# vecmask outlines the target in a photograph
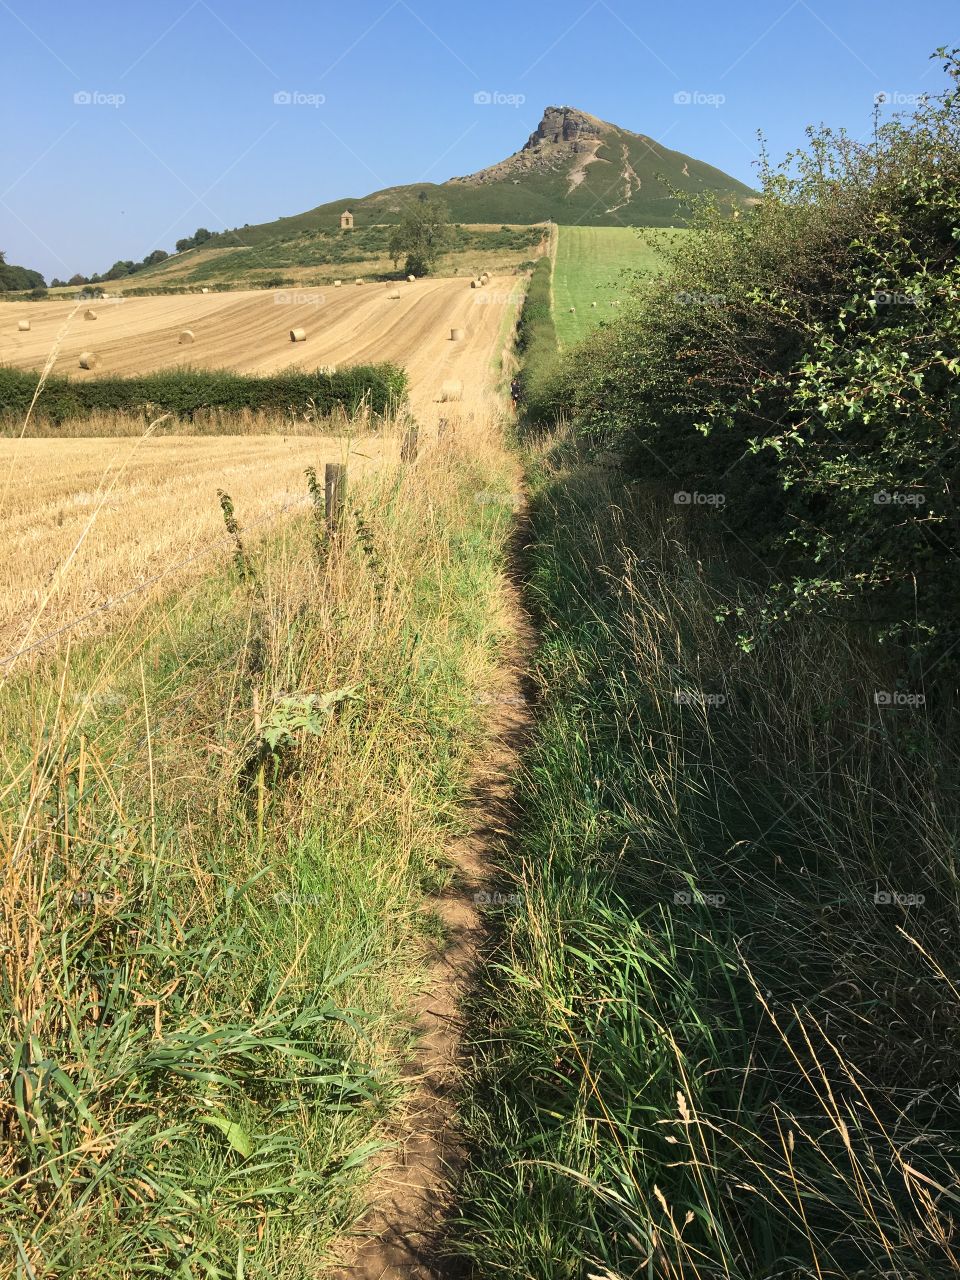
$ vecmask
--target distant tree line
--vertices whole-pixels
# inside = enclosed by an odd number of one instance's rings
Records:
[[[19,266],[7,264],[4,253],[0,250],[0,291],[21,291],[47,287],[46,283],[41,273]]]
[[[141,270],[162,263],[172,255],[163,249],[155,249],[140,262],[129,260],[118,260],[105,272],[88,276],[78,273],[65,280],[54,278],[50,287],[79,286],[112,282],[135,274]],[[198,246],[213,238],[214,233],[200,226],[192,236],[176,240],[175,251],[179,253]]]

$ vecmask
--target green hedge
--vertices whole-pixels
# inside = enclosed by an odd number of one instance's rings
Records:
[[[313,411],[322,415],[341,407],[353,413],[366,398],[373,413],[383,415],[405,398],[408,376],[400,366],[386,364],[351,366],[334,372],[287,370],[266,376],[246,375],[226,370],[180,369],[154,372],[137,377],[100,377],[83,383],[62,377],[49,378],[36,405],[42,417],[57,423],[103,411],[168,413],[191,420],[198,411],[217,410],[228,412],[246,410],[283,413]],[[0,416],[24,415],[36,391],[38,373],[0,366]]]
[[[520,379],[525,417],[533,424],[551,422],[556,419],[557,405],[552,389],[560,358],[552,309],[551,283],[552,279],[552,261],[548,256],[538,261],[532,273],[528,290],[518,323],[517,346],[522,362]]]
[[[772,577],[762,619],[744,626],[749,645],[802,611],[856,619],[889,641],[907,644],[919,657],[960,653],[960,522],[958,518],[960,406],[960,57],[944,54],[949,87],[907,115],[879,124],[869,149],[825,128],[811,132],[809,148],[765,175],[761,195],[747,217],[733,220],[706,208],[674,255],[672,276],[638,282],[632,307],[565,358],[554,393],[584,437],[621,445],[639,476],[659,479],[667,493],[721,513],[720,526],[757,554],[757,574]]]

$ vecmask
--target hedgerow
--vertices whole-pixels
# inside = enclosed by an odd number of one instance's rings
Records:
[[[374,414],[383,415],[405,398],[407,384],[406,372],[397,365],[385,364],[351,366],[329,373],[289,369],[270,375],[246,375],[227,370],[179,369],[155,372],[136,377],[101,377],[81,382],[62,377],[48,378],[39,398],[36,412],[55,423],[104,411],[166,413],[191,420],[198,411],[262,411],[298,414],[309,411],[320,416],[341,408],[353,414],[364,402]],[[0,417],[24,415],[37,388],[38,373],[0,366]]]
[[[634,306],[619,322],[598,332],[567,360],[549,393],[569,407],[582,433],[623,444],[637,471],[666,480],[680,498],[712,497],[725,526],[764,558],[771,580],[763,621],[777,624],[800,610],[833,610],[864,620],[878,637],[905,643],[916,653],[945,652],[960,635],[952,600],[960,584],[956,495],[960,481],[960,94],[958,53],[940,50],[951,86],[904,117],[876,123],[873,141],[864,145],[830,129],[810,130],[808,148],[764,175],[762,194],[749,215],[731,222],[716,208],[701,208],[695,234],[674,250],[674,272],[661,279],[636,285]]]
[[[520,377],[526,417],[533,423],[548,420],[556,411],[557,402],[553,394],[553,385],[556,375],[559,356],[556,331],[553,318],[551,290],[552,264],[548,256],[538,260],[532,272],[528,289],[520,315],[517,332],[517,348],[522,364]]]

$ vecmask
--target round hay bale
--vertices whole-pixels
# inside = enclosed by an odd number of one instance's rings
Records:
[[[357,278],[355,282],[357,286],[362,286],[364,282],[362,278]]]
[[[488,284],[490,278],[489,273],[485,272],[481,274],[480,278],[482,285]]]
[[[18,331],[23,332],[31,331],[31,322],[27,319],[21,319],[18,323]]]
[[[575,313],[576,309],[575,307],[571,306],[569,309],[569,313]]]
[[[178,341],[180,345],[186,345],[194,343],[196,337],[191,329],[186,329],[180,332]]]
[[[591,308],[596,308],[597,306],[597,302],[595,301],[591,303]]]
[[[306,340],[306,332],[303,328],[297,327],[289,330],[290,342],[301,342]]]
[[[206,287],[202,287],[200,291],[201,291],[202,294],[208,294],[210,290]]]
[[[416,281],[416,276],[412,274],[407,276],[407,281],[411,283],[412,283]]]
[[[455,328],[451,328],[450,335],[450,341],[461,341],[464,337],[464,332],[463,328]]]
[[[82,352],[79,357],[79,368],[87,370],[93,370],[99,363],[99,358],[94,352]]]
[[[338,279],[334,281],[334,287],[337,288],[341,288],[342,286],[342,280]]]
[[[395,290],[389,294],[388,297],[389,300],[400,300],[401,296],[399,291]]]
[[[470,286],[472,290],[480,287],[479,280],[473,279]]]
[[[442,383],[441,394],[441,400],[445,402],[450,401],[456,401],[462,399],[463,391],[463,385],[462,381],[456,380],[447,380]]]
[[[88,321],[97,320],[97,313],[92,309],[87,309],[84,314],[84,319]]]

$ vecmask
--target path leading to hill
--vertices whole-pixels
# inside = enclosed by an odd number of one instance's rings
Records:
[[[513,785],[519,768],[520,753],[532,721],[531,690],[527,672],[534,632],[522,604],[516,563],[503,584],[503,616],[506,636],[496,674],[484,697],[488,712],[486,745],[477,762],[465,810],[470,828],[448,851],[454,872],[447,890],[428,904],[438,912],[444,924],[446,943],[427,974],[421,996],[411,1013],[419,1035],[414,1056],[404,1073],[414,1087],[405,1109],[393,1127],[391,1149],[382,1157],[366,1194],[370,1207],[342,1248],[343,1264],[333,1272],[333,1280],[448,1280],[461,1270],[440,1255],[438,1245],[466,1157],[456,1123],[458,1085],[461,1069],[465,1026],[461,1004],[475,970],[484,930],[480,903],[491,878],[496,850],[511,830]],[[513,541],[512,559],[518,563],[523,551],[523,517]]]

